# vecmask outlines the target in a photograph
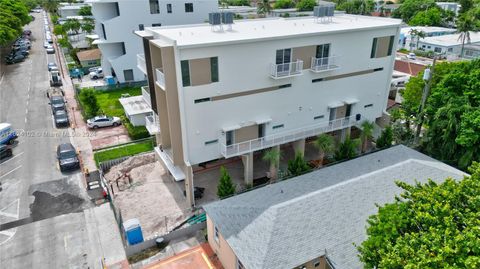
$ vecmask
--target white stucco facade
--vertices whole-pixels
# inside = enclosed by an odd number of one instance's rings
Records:
[[[188,24],[205,22],[208,18],[208,13],[218,10],[218,4],[216,0],[204,0],[180,1],[176,0],[166,1],[153,1],[145,0],[139,1],[119,0],[115,1],[111,0],[90,0],[92,7],[92,12],[95,19],[95,30],[100,38],[93,43],[98,45],[102,52],[102,66],[106,75],[112,75],[112,69],[115,74],[119,82],[132,81],[140,81],[146,79],[144,75],[136,66],[136,55],[142,52],[143,48],[141,40],[133,33],[142,27]],[[186,4],[193,4],[193,12],[186,12]]]

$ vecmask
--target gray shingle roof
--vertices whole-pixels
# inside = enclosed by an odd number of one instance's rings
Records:
[[[312,172],[298,177],[274,184],[204,206],[207,213],[244,266],[249,269],[292,268],[324,254],[326,250],[337,269],[350,269],[363,268],[357,256],[357,250],[353,244],[360,244],[366,237],[366,219],[377,212],[376,203],[381,205],[394,200],[394,196],[402,191],[393,182],[400,180],[409,183],[424,182],[429,178],[438,182],[448,177],[462,179],[465,173],[411,149],[401,145]]]

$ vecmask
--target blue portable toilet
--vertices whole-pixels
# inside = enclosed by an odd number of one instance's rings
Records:
[[[107,85],[113,85],[115,84],[115,80],[113,76],[106,76],[105,79]]]
[[[127,239],[129,245],[133,245],[144,241],[142,232],[139,220],[135,218],[134,219],[130,219],[124,222],[123,226]]]

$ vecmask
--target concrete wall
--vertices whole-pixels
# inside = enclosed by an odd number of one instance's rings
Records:
[[[114,67],[117,78],[121,82],[125,82],[124,77],[123,70],[133,69],[134,81],[145,80],[145,75],[136,67],[136,55],[143,52],[142,40],[132,32],[139,29],[139,25],[142,24],[146,27],[150,27],[154,24],[161,24],[162,26],[183,24],[202,23],[208,20],[208,13],[213,12],[218,10],[218,2],[214,0],[164,1],[159,1],[160,10],[160,14],[150,14],[150,8],[149,1],[141,1],[117,0],[120,16],[115,17],[116,10],[115,3],[110,3],[92,2],[92,12],[96,21],[96,31],[102,38],[102,31],[101,24],[104,23],[107,40],[101,38],[100,42],[116,43],[125,42],[126,55],[116,58],[112,55],[118,55],[118,51],[112,52],[106,50],[106,45],[99,45],[103,56],[106,60],[102,61],[102,66],[106,75],[111,75],[110,66]],[[193,3],[194,12],[190,13],[185,12],[185,3]],[[167,4],[172,4],[172,13],[167,13]]]
[[[214,237],[214,225],[211,219],[207,216],[207,225],[208,241],[212,249],[217,255],[220,261],[225,269],[236,269],[237,259],[233,251],[228,244],[221,234],[219,234],[218,243]]]
[[[374,121],[386,108],[394,59],[394,55],[380,58],[370,58],[373,38],[394,35],[398,39],[398,27],[377,29],[369,29],[361,31],[336,33],[326,33],[313,36],[235,44],[194,48],[177,49],[177,77],[180,73],[180,61],[208,57],[218,57],[219,73],[219,82],[198,86],[178,87],[183,97],[179,101],[183,104],[181,119],[184,126],[183,134],[189,146],[185,151],[191,164],[195,164],[223,157],[219,150],[219,143],[205,145],[205,142],[217,139],[221,142],[225,141],[225,135],[221,129],[232,126],[244,126],[261,119],[269,118],[273,120],[265,125],[265,136],[320,123],[313,118],[318,115],[325,115],[324,121],[328,120],[328,103],[341,102],[347,99],[356,99],[360,101],[352,106],[351,115],[361,114],[362,120]],[[271,64],[275,63],[276,49],[307,47],[330,43],[330,56],[339,55],[337,63],[341,69],[320,73],[313,73],[305,66],[301,76],[275,80],[270,77]],[[194,103],[198,99],[221,96],[277,86],[291,83],[291,86],[277,90],[216,101]],[[380,68],[378,72],[352,76],[312,83],[313,79],[324,78],[373,69]],[[274,129],[272,127],[283,123],[284,128]]]
[[[142,114],[128,115],[127,116],[134,127],[135,126],[144,126],[146,125],[146,121],[145,118],[148,114],[152,114],[150,113],[144,113],[146,114]]]

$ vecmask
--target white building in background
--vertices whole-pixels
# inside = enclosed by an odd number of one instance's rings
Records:
[[[432,51],[436,53],[448,56],[459,57],[461,53],[462,41],[459,33],[455,34],[452,34],[440,36],[428,37],[420,40],[419,45],[419,49],[427,51]],[[476,32],[470,32],[470,42],[465,42],[465,47],[472,44],[476,45],[480,44],[480,33]]]
[[[175,0],[166,1],[156,0],[89,0],[88,2],[92,4],[92,11],[96,24],[95,28],[99,38],[92,43],[98,45],[102,52],[102,67],[106,75],[115,75],[119,82],[132,81],[141,81],[146,79],[144,74],[136,67],[136,55],[143,51],[142,42],[133,32],[137,30],[143,30],[144,27],[155,27],[171,25],[201,23],[208,20],[208,13],[213,12],[218,10],[218,0],[187,0],[183,1]]]
[[[400,31],[399,44],[398,48],[403,48],[415,50],[417,49],[416,47],[417,37],[411,35],[411,31],[414,30],[425,33],[425,37],[429,37],[447,35],[451,34],[456,33],[456,29],[450,28],[441,27],[419,26],[412,26],[414,27],[408,26],[410,27],[403,27]],[[422,40],[422,38],[419,39]]]
[[[373,121],[383,116],[386,108],[401,21],[396,19],[349,15],[338,15],[322,22],[312,17],[237,21],[233,25],[213,26],[208,24],[177,27],[147,28],[136,33],[144,40],[146,58],[139,57],[138,66],[148,75],[152,108],[155,114],[147,124],[147,129],[158,136],[156,151],[162,164],[176,180],[185,180],[188,202],[193,205],[193,167],[205,162],[222,158],[243,157],[245,184],[252,184],[254,152],[292,142],[296,151],[303,152],[306,138],[314,137],[322,133],[331,133],[341,139],[351,128],[366,120]]]
[[[448,11],[452,11],[457,17],[458,15],[458,13],[461,7],[461,5],[457,3],[453,2],[436,2],[437,6],[438,6],[444,10]]]
[[[70,3],[72,4],[66,3],[60,3],[58,8],[58,12],[60,16],[60,17],[65,19],[68,17],[74,16],[78,16],[79,14],[80,9],[85,6],[88,6],[88,4],[84,3]]]

